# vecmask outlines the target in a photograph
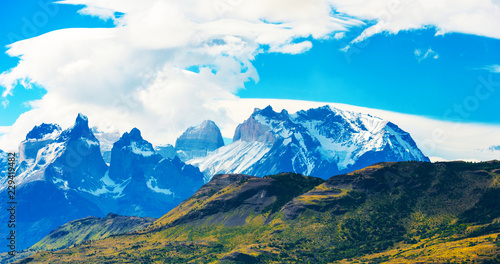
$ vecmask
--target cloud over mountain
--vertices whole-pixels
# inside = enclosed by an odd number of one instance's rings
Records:
[[[345,31],[352,26],[363,24],[359,20],[332,14],[330,4],[324,0],[304,1],[228,1],[224,0],[208,1],[113,1],[67,0],[59,3],[85,6],[79,13],[114,20],[116,28],[72,28],[54,31],[37,37],[17,42],[9,46],[8,55],[20,58],[19,64],[14,68],[0,75],[0,85],[5,87],[2,96],[7,100],[17,83],[42,86],[48,92],[42,99],[31,103],[34,109],[22,115],[12,128],[3,129],[8,138],[14,138],[40,121],[57,121],[64,126],[72,121],[67,117],[84,111],[102,127],[117,125],[109,129],[128,130],[130,122],[146,129],[147,136],[153,138],[174,138],[177,133],[190,125],[211,117],[224,121],[224,114],[210,109],[220,99],[230,100],[235,98],[234,93],[250,80],[258,81],[258,75],[251,62],[257,54],[265,52],[297,54],[309,50],[312,45],[306,38],[321,39],[328,38],[331,33]],[[117,12],[125,14],[118,17]],[[165,123],[171,124],[165,129]]]
[[[228,111],[218,106],[221,101],[236,101],[235,93],[244,87],[245,82],[260,80],[253,63],[256,56],[263,53],[277,53],[296,54],[305,52],[312,48],[313,39],[353,38],[345,32],[360,27],[365,31],[350,41],[354,43],[379,33],[435,27],[438,33],[455,32],[499,38],[500,10],[496,2],[485,0],[472,1],[430,0],[412,1],[406,0],[378,1],[356,0],[352,1],[338,0],[257,0],[253,1],[233,0],[140,1],[124,0],[65,0],[58,3],[83,6],[79,13],[113,21],[116,28],[71,28],[54,31],[37,37],[17,42],[9,46],[8,55],[20,58],[19,65],[0,75],[0,85],[5,88],[2,92],[3,102],[16,93],[13,89],[17,84],[42,86],[48,93],[40,100],[29,102],[33,109],[21,115],[12,127],[0,127],[0,146],[13,149],[31,127],[42,122],[58,123],[64,126],[71,125],[73,115],[85,111],[95,126],[108,131],[129,131],[133,125],[142,128],[145,136],[153,141],[173,142],[179,133],[191,125],[210,118],[222,127],[230,127],[241,121],[230,118]]]

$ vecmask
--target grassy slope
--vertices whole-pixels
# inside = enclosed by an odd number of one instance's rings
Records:
[[[428,263],[464,263],[493,261],[499,254],[498,236],[500,229],[497,219],[500,215],[500,204],[496,198],[500,196],[500,162],[475,164],[455,162],[451,163],[435,163],[403,162],[378,164],[347,175],[336,176],[325,182],[315,178],[308,178],[292,174],[284,174],[263,179],[245,176],[221,176],[205,186],[192,197],[160,219],[145,232],[116,236],[56,252],[42,252],[32,257],[31,261],[57,263],[76,263],[80,261],[87,263],[142,263],[300,263],[367,262],[412,263],[420,261]]]

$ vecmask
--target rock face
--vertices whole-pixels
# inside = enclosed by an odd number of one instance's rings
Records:
[[[62,132],[55,140],[55,146],[61,148],[60,155],[48,166],[48,170],[45,172],[45,176],[51,176],[51,181],[67,182],[67,187],[71,189],[95,191],[103,187],[101,180],[108,168],[103,159],[100,150],[100,143],[90,130],[87,117],[79,114],[73,127]]]
[[[188,163],[198,166],[205,174],[207,180],[215,174],[224,173],[240,173],[261,176],[283,172],[292,172],[325,178],[338,174],[350,172],[378,162],[395,161],[430,161],[418,148],[410,135],[391,122],[367,115],[333,109],[328,106],[290,114],[284,110],[278,114],[270,106],[262,110],[258,109],[243,123],[236,128],[233,143],[218,149],[205,157],[190,160]]]
[[[34,128],[20,145],[20,156],[17,168],[16,185],[18,208],[23,208],[17,212],[17,249],[21,250],[33,245],[58,226],[73,220],[91,216],[101,217],[110,212],[125,215],[159,217],[195,192],[200,187],[204,184],[203,175],[198,168],[184,163],[177,158],[167,159],[156,153],[151,144],[142,138],[140,131],[136,129],[124,134],[112,147],[109,168],[104,160],[101,152],[100,143],[89,127],[88,120],[84,115],[79,114],[73,126],[63,131],[57,125],[43,124]],[[0,190],[0,195],[7,197],[7,179],[4,177]],[[0,236],[7,237],[8,229],[0,229]],[[6,221],[7,214],[1,214],[0,221]],[[6,154],[0,151],[0,161],[5,158]],[[0,210],[6,210],[6,203],[1,203]],[[6,169],[0,166],[0,171]]]
[[[36,159],[38,151],[47,145],[53,142],[57,136],[61,133],[61,129],[58,125],[52,124],[46,124],[44,123],[39,126],[35,126],[26,136],[26,140],[21,143],[19,147],[19,162],[23,162],[25,160],[32,160]]]
[[[152,144],[143,139],[140,132],[136,127],[128,133],[124,133],[122,137],[118,141],[114,143],[111,153],[111,164],[109,174],[110,179],[115,182],[119,183],[137,174],[150,174],[150,170],[152,170],[152,166],[159,162],[162,158],[161,155],[155,153]]]
[[[191,127],[186,130],[176,141],[175,148],[177,151],[180,158],[185,161],[191,159],[205,156],[209,153],[225,145],[220,131],[216,124],[213,121],[207,120],[200,125],[195,127]]]
[[[116,212],[127,215],[150,216],[157,217],[191,195],[204,184],[203,175],[198,168],[184,163],[176,157],[172,159],[164,158],[155,152],[152,144],[142,138],[140,131],[134,127],[129,133],[125,133],[113,146],[111,158],[111,163],[107,180],[108,184],[107,193],[115,199],[105,211],[110,212]]]
[[[251,116],[243,123],[237,126],[233,139],[233,143],[234,142],[239,140],[247,142],[259,142],[269,144],[273,144],[276,139],[271,131],[271,128],[259,122]],[[277,114],[269,112],[268,114],[272,115],[279,120],[286,118],[287,112],[282,112],[281,114]],[[266,109],[271,111],[273,109]],[[255,111],[259,111],[257,108]]]

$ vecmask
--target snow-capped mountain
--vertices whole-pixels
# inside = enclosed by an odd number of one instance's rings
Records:
[[[63,131],[58,125],[44,124],[33,128],[19,147],[19,164],[17,168],[16,185],[18,206],[17,217],[17,233],[18,249],[23,249],[35,243],[55,228],[69,221],[89,216],[102,217],[111,212],[123,215],[148,216],[159,217],[195,192],[204,183],[202,174],[198,168],[184,163],[177,158],[167,159],[156,153],[151,144],[142,138],[139,129],[134,129],[128,133],[124,133],[111,149],[111,162],[108,167],[102,156],[100,143],[89,127],[87,118],[79,113],[73,126]],[[6,177],[0,188],[0,195],[7,197]],[[0,229],[0,236],[7,236],[8,229]],[[1,214],[0,221],[6,222],[8,214]],[[0,210],[6,210],[7,203],[1,203]],[[0,151],[0,160],[4,157],[4,153]]]
[[[206,180],[219,173],[240,173],[261,176],[283,172],[293,172],[325,178],[338,174],[350,172],[378,162],[415,160],[420,161],[430,161],[427,157],[422,154],[409,134],[390,122],[373,116],[339,110],[328,106],[290,114],[285,110],[278,114],[269,106],[264,109],[255,109],[254,113],[243,123],[237,127],[234,136],[233,143],[220,148],[205,157],[190,160],[188,163],[199,167],[206,176]]]
[[[128,133],[124,133],[120,140],[114,143],[111,156],[111,163],[108,174],[106,176],[105,181],[115,188],[111,193],[117,201],[108,211],[112,211],[112,209],[120,214],[131,215],[160,217],[167,210],[191,195],[204,184],[203,175],[198,168],[184,163],[176,157],[173,159],[164,158],[160,155],[156,153],[151,143],[143,139],[139,130],[135,128]]]
[[[58,125],[50,124],[46,124],[44,123],[39,126],[35,126],[27,135],[25,140],[20,143],[19,148],[19,152],[18,163],[20,163],[20,167],[17,171],[18,175],[24,171],[30,169],[30,167],[32,172],[34,168],[32,167],[35,163],[37,159],[37,155],[39,150],[44,148],[48,145],[54,142],[55,140],[60,134],[62,130]],[[39,165],[38,168],[44,167]]]
[[[107,170],[107,166],[104,162],[100,153],[100,144],[88,127],[88,121],[86,117],[80,114],[76,119],[74,126],[62,132],[59,126],[52,124],[44,124],[37,126],[27,134],[26,140],[21,143],[19,148],[20,164],[18,171],[17,181],[19,185],[29,182],[41,180],[49,181],[56,185],[61,189],[72,189],[81,188],[87,190],[96,190],[102,185],[99,181]]]
[[[107,169],[99,150],[99,143],[89,130],[87,117],[79,114],[74,126],[62,132],[59,126],[50,124],[43,124],[34,128],[20,145],[19,150],[19,164],[17,168],[16,185],[17,214],[16,221],[16,227],[17,249],[23,249],[35,243],[54,228],[68,221],[91,215],[103,215],[98,205],[81,196],[81,189],[94,190],[102,185],[99,180],[103,176]],[[1,187],[0,195],[7,197],[6,182]],[[7,229],[0,229],[0,236],[6,236]],[[0,217],[3,222],[7,216],[3,213]],[[1,211],[6,210],[5,205],[0,204]]]
[[[128,133],[124,133],[122,137],[118,141],[114,143],[111,153],[111,163],[109,173],[109,178],[115,182],[120,183],[130,179],[133,176],[139,174],[145,175],[146,174],[151,174],[152,167],[162,159],[161,155],[155,153],[152,144],[143,139],[140,132],[136,127]]]
[[[188,128],[176,141],[175,148],[177,152],[180,159],[186,161],[195,158],[204,157],[209,153],[225,145],[220,131],[218,127],[212,120],[207,120],[198,126]]]

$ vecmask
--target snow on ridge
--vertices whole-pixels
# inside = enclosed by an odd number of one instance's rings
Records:
[[[58,143],[53,143],[49,144],[38,151],[37,156],[35,163],[36,164],[40,164],[41,162],[44,164],[48,164],[53,162],[54,160],[60,156],[65,148],[65,142],[62,142]]]
[[[131,178],[126,179],[126,180],[119,184],[115,183],[110,177],[109,179],[109,171],[107,171],[104,176],[100,180],[101,183],[103,183],[102,187],[96,190],[90,190],[84,189],[79,187],[78,189],[79,191],[88,193],[94,196],[100,196],[104,194],[112,194],[114,199],[118,198],[123,197],[122,193],[126,186],[130,183],[131,179]]]
[[[424,159],[424,156],[413,146],[401,138],[400,134],[392,129],[388,125],[389,121],[367,115],[360,114],[353,120],[348,118],[347,120],[351,127],[355,132],[350,134],[348,138],[344,139],[327,137],[319,128],[323,125],[323,121],[308,121],[300,123],[308,130],[310,134],[320,142],[321,146],[319,150],[324,158],[329,161],[335,161],[340,170],[345,169],[354,164],[364,154],[370,151],[382,151],[388,143],[393,151],[400,155],[402,159]],[[387,135],[393,135],[397,138],[397,142],[392,142],[387,137]],[[361,127],[355,123],[356,119],[360,121],[364,128]],[[406,153],[400,153],[400,146],[406,149]],[[397,145],[392,144],[397,143]]]
[[[63,132],[60,130],[54,130],[52,133],[44,134],[42,138],[40,138],[42,139],[30,138],[25,141],[32,142],[42,141],[49,140],[54,140]]]
[[[413,146],[409,144],[410,143],[406,141],[401,138],[401,134],[398,132],[394,131],[391,127],[387,126],[386,129],[389,133],[395,136],[399,144],[403,149],[399,151],[404,151],[399,153],[398,153],[402,158],[411,159],[415,159],[424,160],[425,156]]]
[[[402,139],[398,133],[388,127],[389,121],[366,114],[359,113],[341,110],[334,107],[325,106],[316,109],[326,109],[335,115],[339,115],[354,132],[350,132],[347,138],[340,137],[334,138],[325,134],[323,128],[327,125],[324,120],[312,118],[308,118],[307,111],[301,110],[293,114],[289,115],[289,120],[296,125],[304,127],[312,138],[316,139],[320,145],[317,149],[321,154],[323,158],[331,162],[335,162],[340,170],[345,169],[355,164],[358,158],[370,151],[381,151],[388,143],[395,151],[399,150],[388,140],[384,138],[387,133],[392,134],[398,139],[398,143],[406,149],[413,157],[424,158],[417,150]],[[261,115],[255,115],[254,119],[263,124],[269,126],[274,135],[284,139],[283,145],[290,144],[292,134],[296,137],[301,147],[306,149],[302,137],[299,133],[286,128],[283,121],[277,121]],[[406,156],[403,153],[401,158],[410,158]],[[308,168],[312,164],[306,164]],[[345,130],[345,127],[340,128]]]
[[[52,181],[57,187],[58,185],[58,188],[64,190],[69,190],[68,181],[63,180],[58,178],[53,178]],[[62,186],[59,187],[59,183],[61,183]]]
[[[186,163],[191,165],[196,166],[205,174],[205,182],[209,181],[213,175],[220,173],[242,173],[249,168],[264,156],[271,149],[271,145],[260,142],[248,142],[239,140],[217,149],[208,156],[190,160]]]
[[[130,146],[130,150],[135,154],[147,157],[151,156],[155,154],[154,150],[150,150],[149,148],[145,148],[145,147],[143,144],[142,146],[138,144],[136,143],[138,142],[132,142]]]
[[[82,139],[88,146],[92,146],[94,145],[99,146],[100,144],[98,140],[84,139],[82,137]]]
[[[111,192],[105,187],[107,186],[102,186],[101,188],[94,191],[90,190],[87,190],[80,187],[77,188],[77,190],[84,192],[86,192],[92,194],[94,196],[99,196],[103,194]]]
[[[147,181],[147,183],[146,184],[148,188],[157,193],[161,193],[167,195],[174,195],[174,193],[168,189],[163,189],[159,188],[157,183],[157,179],[151,178]],[[153,187],[153,183],[152,185],[153,181],[154,182],[154,186]]]

